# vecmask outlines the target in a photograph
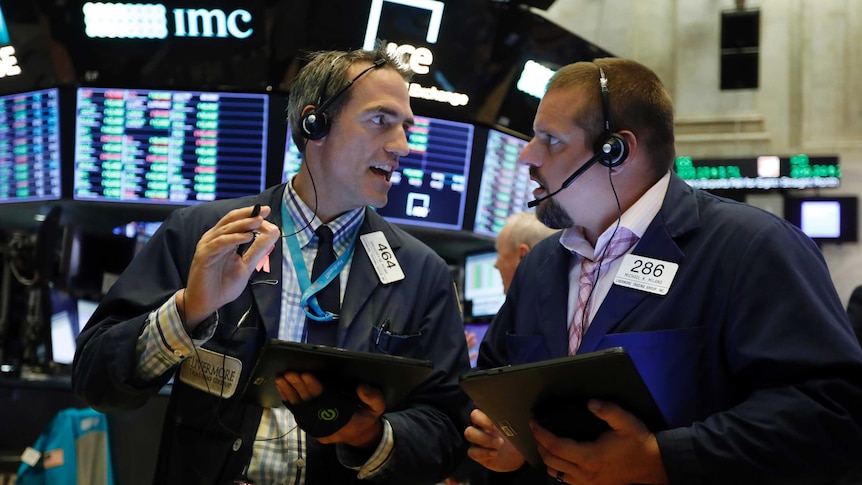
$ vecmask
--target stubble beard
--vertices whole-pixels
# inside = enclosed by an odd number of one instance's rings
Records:
[[[551,199],[540,205],[537,209],[536,213],[538,220],[548,227],[554,229],[564,229],[574,226],[574,222],[566,212],[555,200]]]

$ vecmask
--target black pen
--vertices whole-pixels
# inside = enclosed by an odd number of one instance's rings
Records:
[[[385,318],[380,325],[380,327],[378,331],[378,334],[375,341],[375,345],[379,345],[382,332],[383,333],[389,333],[390,320],[387,318]]]
[[[257,235],[257,231],[251,231],[253,235],[252,241],[238,245],[236,249],[236,253],[241,256],[247,251],[250,246],[254,241]],[[250,214],[249,218],[253,218],[257,217],[260,213],[261,207],[260,203],[254,205]]]

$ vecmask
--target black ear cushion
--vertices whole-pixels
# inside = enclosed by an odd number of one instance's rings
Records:
[[[602,165],[608,167],[615,167],[623,163],[626,159],[629,153],[629,148],[625,139],[616,132],[605,138],[600,139],[596,147],[596,154],[600,155],[599,160]]]
[[[301,131],[304,137],[311,140],[317,140],[324,137],[328,133],[330,124],[326,112],[317,112],[316,110],[312,110],[302,117],[300,124]]]

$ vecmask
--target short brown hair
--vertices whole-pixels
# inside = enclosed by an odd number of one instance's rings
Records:
[[[301,69],[290,88],[287,111],[287,116],[293,140],[302,153],[307,143],[301,132],[300,123],[303,109],[309,105],[317,106],[348,82],[348,71],[354,64],[359,62],[371,64],[380,59],[387,60],[382,68],[391,68],[396,70],[406,82],[410,80],[412,73],[404,63],[387,52],[381,43],[377,50],[320,51],[309,54],[309,63]],[[330,119],[334,119],[350,98],[352,92],[348,89],[336,100],[331,103],[326,110]]]
[[[657,75],[647,67],[635,61],[619,58],[600,58],[593,61],[570,64],[558,70],[548,83],[548,90],[575,87],[584,88],[584,95],[590,97],[583,105],[583,111],[577,114],[576,124],[586,131],[589,140],[597,140],[604,134],[604,120],[599,81],[599,66],[608,80],[610,124],[612,131],[628,130],[633,132],[652,160],[657,180],[669,170],[675,159],[673,105],[670,97]]]

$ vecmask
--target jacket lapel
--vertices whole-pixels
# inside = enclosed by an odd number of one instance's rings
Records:
[[[558,244],[556,248],[540,265],[538,274],[547,275],[547,283],[551,291],[543,291],[539,292],[540,303],[538,307],[539,311],[537,326],[543,329],[543,334],[548,335],[548,345],[551,356],[564,356],[568,354],[567,311],[569,267],[571,255],[562,245]]]
[[[337,340],[341,346],[345,341],[349,327],[366,304],[374,304],[370,297],[373,291],[381,284],[369,257],[364,249],[362,242],[358,239],[355,246],[342,305]],[[360,228],[358,237],[378,231],[383,232],[394,253],[401,245],[400,239],[388,226],[380,215],[370,208],[366,208],[364,221]]]
[[[252,273],[249,283],[261,320],[267,331],[267,338],[277,338],[281,314],[281,300],[283,256],[283,240],[279,240],[274,246],[270,254],[264,257],[269,259],[270,272],[256,271]],[[271,206],[272,210],[267,220],[282,228],[282,219],[281,210],[284,184],[264,193],[260,202]]]
[[[667,195],[661,209],[633,250],[632,254],[679,264],[683,259],[684,254],[673,239],[679,235],[696,228],[700,223],[693,191],[688,185],[672,173]],[[578,353],[595,351],[605,335],[609,333],[632,312],[648,296],[653,295],[647,292],[620,286],[613,284],[584,336],[579,348]]]

